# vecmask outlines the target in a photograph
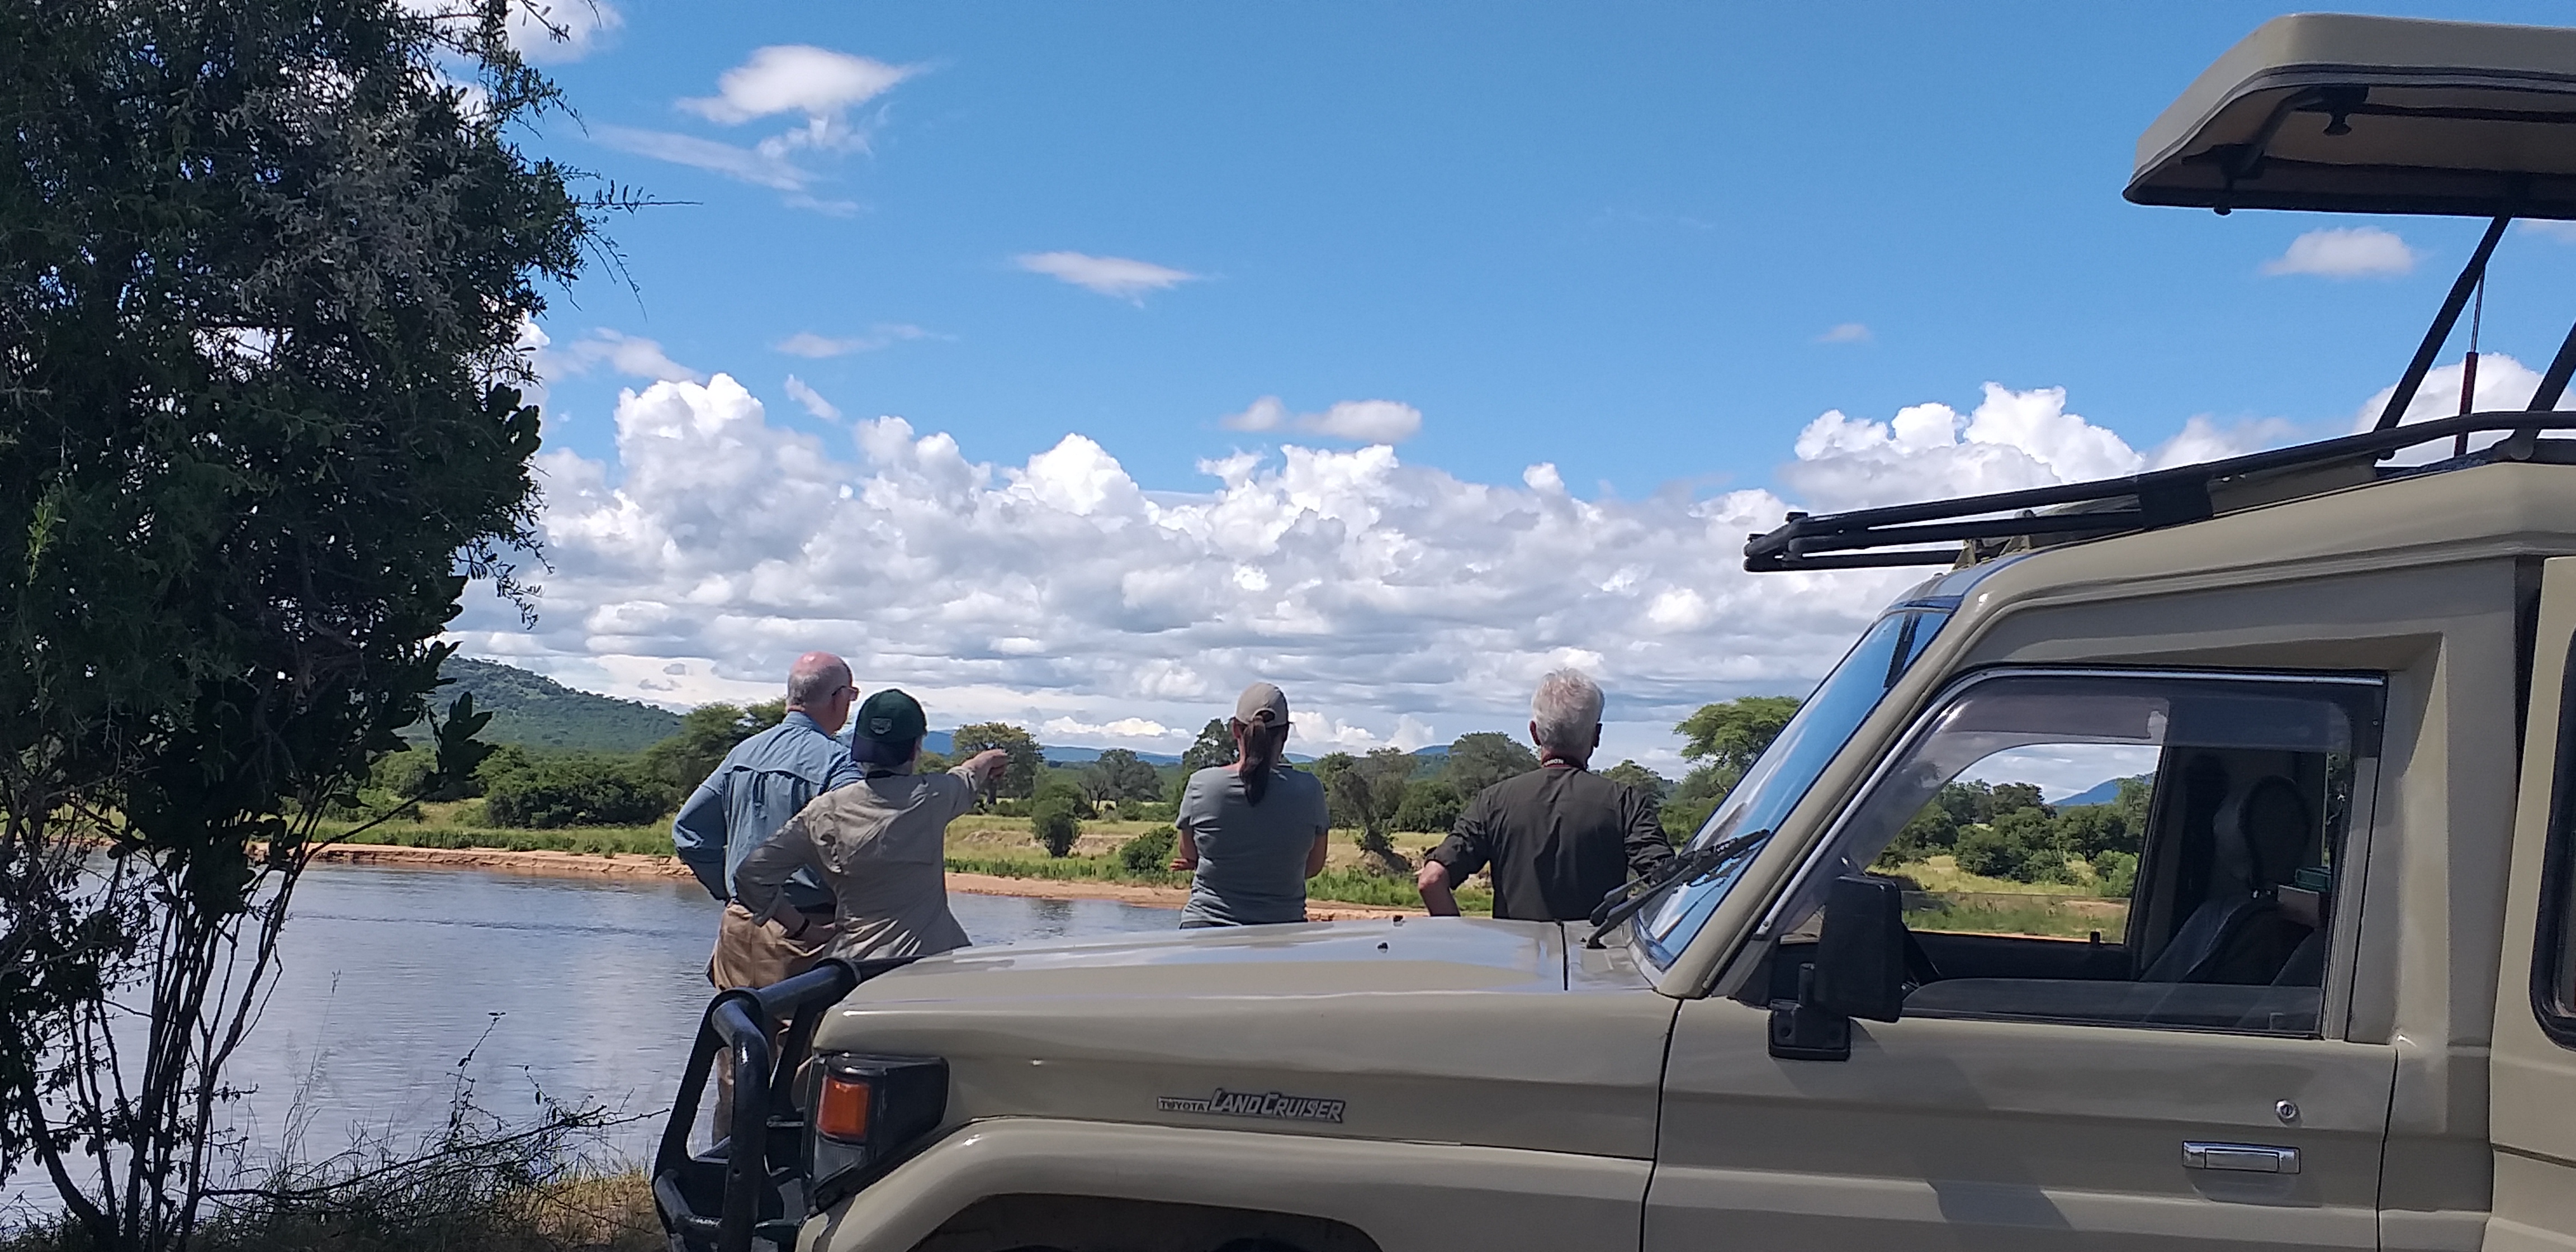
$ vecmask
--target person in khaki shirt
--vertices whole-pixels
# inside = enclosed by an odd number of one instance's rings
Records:
[[[949,822],[973,808],[981,785],[999,772],[1007,759],[1001,750],[986,751],[942,774],[913,773],[927,723],[918,701],[898,689],[887,689],[872,696],[858,709],[851,746],[864,771],[861,781],[818,796],[745,859],[735,875],[736,899],[752,916],[791,942],[809,942],[810,914],[791,906],[783,889],[802,869],[833,897],[834,913],[819,948],[827,956],[857,959],[927,955],[967,946],[968,938],[948,908],[944,866],[944,832]]]

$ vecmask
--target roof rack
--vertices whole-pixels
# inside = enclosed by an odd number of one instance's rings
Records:
[[[1965,564],[1988,554],[1979,547],[2017,540],[2063,542],[2186,525],[2224,512],[2393,477],[2436,472],[2501,461],[2576,462],[2576,440],[2539,440],[2543,430],[2576,429],[2576,411],[2515,411],[2468,414],[2120,478],[1825,515],[1791,512],[1783,525],[1746,543],[1744,568],[1754,572]],[[2412,445],[2499,431],[2509,436],[2486,449],[2418,467],[2379,467],[2376,462]],[[1922,548],[1938,542],[1965,547]]]

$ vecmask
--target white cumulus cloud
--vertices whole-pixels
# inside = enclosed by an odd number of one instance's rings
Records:
[[[809,119],[838,119],[853,107],[872,100],[919,71],[917,67],[892,65],[867,57],[806,45],[782,45],[759,48],[744,63],[720,75],[716,96],[681,100],[680,107],[720,124],[733,125],[781,113],[801,113]]]
[[[1243,411],[1223,417],[1219,423],[1227,429],[1251,431],[1293,430],[1366,443],[1389,444],[1404,442],[1421,432],[1423,414],[1412,406],[1389,400],[1341,401],[1318,413],[1292,414],[1279,397],[1263,395]]]
[[[2314,229],[2295,237],[2283,255],[2261,265],[2263,275],[2313,275],[2338,278],[2397,275],[2410,272],[2419,257],[2397,234],[2375,227]]]
[[[1856,322],[1847,322],[1833,326],[1818,336],[1815,342],[1832,344],[1869,343],[1873,338],[1870,328],[1864,324]]]
[[[1145,490],[1098,441],[1073,433],[1017,463],[974,458],[955,438],[888,416],[821,437],[777,423],[736,379],[657,381],[619,396],[614,457],[596,461],[558,448],[542,454],[548,572],[533,629],[490,599],[471,600],[457,636],[470,650],[616,694],[674,702],[769,697],[795,654],[822,646],[850,658],[864,687],[900,685],[924,699],[937,726],[1001,719],[1052,734],[1176,750],[1254,677],[1289,690],[1300,751],[1423,746],[1476,730],[1519,731],[1533,683],[1568,664],[1596,674],[1610,694],[1608,753],[1669,762],[1671,724],[1705,701],[1810,685],[1888,598],[1922,570],[1747,575],[1740,546],[1792,508],[1845,508],[2131,472],[2178,454],[2236,451],[2267,433],[2197,422],[2163,448],[2144,453],[2069,410],[2061,391],[1990,388],[1970,414],[1928,403],[1876,422],[1828,412],[1806,427],[1779,476],[1787,491],[1665,492],[1634,500],[1574,496],[1550,464],[1530,465],[1517,482],[1483,483],[1403,460],[1386,444],[1344,449],[1289,446],[1202,462],[1194,490]]]
[[[1070,250],[1018,255],[1014,262],[1025,271],[1046,275],[1087,290],[1141,304],[1145,293],[1167,289],[1202,276],[1173,268],[1128,258],[1094,256]]]

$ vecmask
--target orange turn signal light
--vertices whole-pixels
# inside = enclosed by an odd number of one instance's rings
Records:
[[[821,1134],[845,1141],[863,1141],[867,1137],[872,1099],[871,1085],[865,1076],[827,1073],[822,1084],[814,1127]]]

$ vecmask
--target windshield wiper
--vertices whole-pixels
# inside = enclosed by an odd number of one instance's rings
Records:
[[[1595,928],[1585,941],[1587,947],[1600,949],[1602,936],[1641,911],[1667,887],[1705,875],[1745,851],[1770,838],[1772,830],[1762,829],[1704,846],[1679,855],[1651,874],[1627,882],[1607,894],[1589,917]]]

